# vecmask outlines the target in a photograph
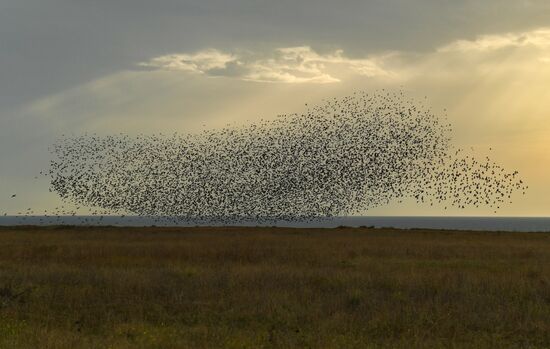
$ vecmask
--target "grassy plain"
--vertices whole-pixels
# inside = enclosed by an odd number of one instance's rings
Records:
[[[0,229],[0,348],[550,348],[550,233],[499,233],[377,229],[195,228],[5,227]]]

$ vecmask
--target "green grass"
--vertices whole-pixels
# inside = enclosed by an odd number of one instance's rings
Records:
[[[382,348],[550,348],[550,234],[496,233],[376,229],[194,228],[0,228],[0,348]]]

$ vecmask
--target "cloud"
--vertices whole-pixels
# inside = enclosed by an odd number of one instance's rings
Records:
[[[332,83],[341,81],[340,74],[346,71],[351,71],[356,74],[367,77],[386,77],[391,75],[375,57],[359,58],[349,58],[345,56],[343,50],[338,50],[324,54],[318,53],[308,46],[279,48],[267,54],[251,52],[226,53],[216,49],[209,49],[190,54],[185,53],[165,55],[154,58],[147,62],[137,64],[141,67],[153,70],[163,70],[202,74],[210,76],[221,76],[237,78],[245,81],[277,83]]]
[[[439,52],[455,52],[459,51],[463,52],[472,51],[492,51],[506,48],[519,47],[526,47],[530,46],[538,48],[546,48],[550,47],[550,28],[542,28],[530,31],[479,36],[473,40],[458,40],[443,46],[438,49]]]
[[[161,56],[154,58],[148,62],[140,63],[139,66],[152,69],[159,69],[177,71],[183,71],[199,73],[206,73],[213,70],[226,68],[229,63],[236,61],[236,57],[214,49],[209,49],[193,54],[173,54]]]
[[[25,113],[38,116],[42,119],[55,120],[62,119],[57,128],[90,127],[90,120],[109,119],[128,119],[130,114],[136,120],[148,120],[147,115],[156,113],[155,108],[174,119],[185,109],[189,115],[215,114],[214,109],[222,107],[230,95],[238,101],[258,93],[272,96],[274,89],[269,84],[278,83],[277,91],[298,91],[302,94],[309,89],[323,93],[331,90],[356,88],[358,89],[408,87],[420,86],[434,94],[460,95],[476,86],[480,96],[521,84],[538,90],[550,76],[550,28],[541,28],[536,30],[513,33],[482,35],[472,40],[457,40],[425,52],[398,51],[361,57],[350,57],[341,49],[321,53],[306,45],[280,48],[265,52],[238,49],[228,52],[212,48],[192,53],[161,55],[139,65],[140,69],[127,70],[103,77],[59,93],[43,97],[27,104]],[[213,110],[197,106],[203,98],[211,98],[215,94],[217,103],[207,103]],[[315,90],[309,85],[325,85]],[[223,77],[227,79],[208,79],[204,77]],[[245,82],[264,83],[254,85]]]
[[[461,39],[452,41],[425,52],[397,51],[384,55],[370,55],[371,60],[376,59],[376,63],[392,74],[392,79],[387,81],[391,84],[397,83],[404,85],[419,83],[423,85],[436,84],[445,84],[449,87],[483,82],[489,84],[489,79],[499,80],[502,85],[504,80],[512,84],[514,80],[521,79],[525,81],[532,79],[538,80],[539,76],[547,76],[550,59],[550,27],[541,27],[533,30],[480,35],[473,39]]]
[[[282,47],[266,52],[259,52],[238,50],[227,52],[212,48],[192,53],[178,53],[159,56],[138,64],[139,67],[157,71],[168,71],[238,79],[244,81],[271,83],[313,83],[320,84],[335,83],[358,77],[388,80],[392,82],[406,83],[411,77],[450,76],[462,64],[462,71],[477,71],[490,70],[493,62],[502,67],[505,63],[508,68],[522,66],[528,61],[547,63],[550,49],[550,28],[544,27],[528,31],[481,35],[473,39],[463,39],[452,41],[425,53],[417,53],[402,51],[374,54],[364,57],[350,57],[341,50],[320,53],[307,46]]]

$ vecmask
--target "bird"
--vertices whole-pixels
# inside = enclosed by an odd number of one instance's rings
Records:
[[[102,222],[126,223],[131,216],[145,216],[156,224],[237,224],[245,222],[270,223],[281,221],[309,221],[356,214],[406,199],[412,199],[419,205],[440,205],[442,209],[494,207],[498,209],[516,192],[523,192],[528,188],[516,171],[508,171],[488,157],[481,157],[452,145],[452,126],[445,117],[431,110],[425,101],[410,97],[401,91],[380,90],[376,91],[358,91],[348,96],[327,99],[317,104],[305,103],[305,111],[215,128],[204,128],[196,133],[87,135],[63,136],[51,147],[49,168],[40,171],[49,179],[50,190],[60,197],[65,204],[47,212],[44,221],[58,222],[79,220],[80,224],[91,224],[92,220],[78,216],[66,207],[76,207],[79,212],[87,209]]]

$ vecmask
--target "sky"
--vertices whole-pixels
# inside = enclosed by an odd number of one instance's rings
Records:
[[[48,191],[48,181],[36,175],[49,164],[49,146],[62,135],[138,133],[194,132],[231,123],[244,124],[286,113],[301,112],[328,97],[342,97],[359,90],[400,89],[412,96],[426,98],[435,112],[445,114],[454,127],[454,145],[473,148],[479,155],[488,155],[509,170],[518,170],[530,189],[496,214],[506,216],[550,216],[550,10],[550,2],[543,0],[355,0],[351,1],[305,0],[281,1],[223,0],[180,1],[172,0],[0,0],[0,213],[15,214],[28,208],[49,210],[60,204],[56,196]],[[490,209],[447,210],[406,202],[369,210],[368,215],[494,215]]]

